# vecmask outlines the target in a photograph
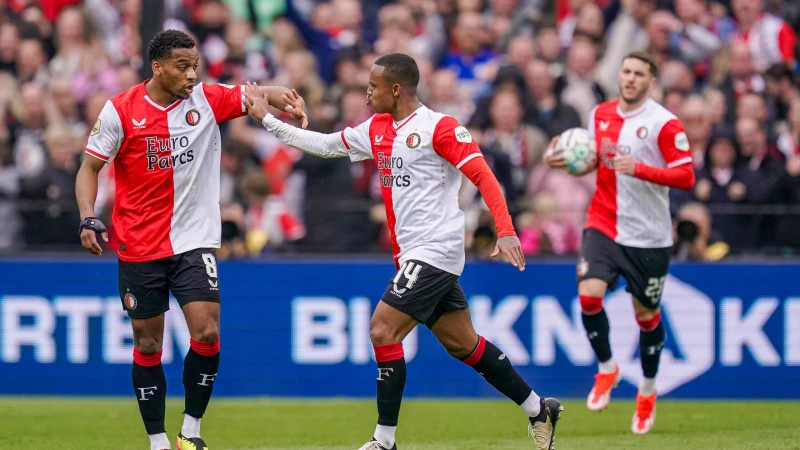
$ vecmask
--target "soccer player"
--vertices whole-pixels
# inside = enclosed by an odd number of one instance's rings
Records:
[[[590,205],[577,270],[577,280],[584,327],[599,362],[599,371],[587,400],[587,408],[599,412],[609,404],[611,390],[621,379],[620,369],[612,357],[609,339],[609,322],[602,303],[606,290],[615,288],[621,273],[626,279],[640,331],[640,348],[643,377],[639,387],[631,430],[637,434],[647,433],[654,425],[656,395],[655,382],[664,336],[659,303],[668,270],[670,250],[673,244],[668,194],[669,188],[690,189],[695,181],[689,142],[682,125],[676,117],[647,95],[656,82],[657,66],[649,53],[635,52],[624,57],[619,75],[620,100],[599,104],[591,113],[587,128],[596,140],[598,155],[597,188]],[[546,163],[552,168],[565,168],[565,158],[553,152],[554,138],[545,156]]]
[[[116,200],[113,219],[119,242],[118,261],[119,289],[122,305],[131,319],[134,338],[132,380],[141,415],[153,450],[171,449],[164,427],[166,382],[161,362],[164,319],[171,291],[181,306],[191,335],[190,348],[184,360],[183,383],[185,390],[184,423],[176,441],[179,450],[202,450],[207,446],[200,436],[200,423],[209,402],[219,365],[219,338],[220,290],[215,251],[220,246],[221,226],[219,202],[221,141],[218,124],[247,114],[242,104],[243,86],[209,85],[197,82],[198,51],[193,40],[182,31],[166,30],[157,34],[148,45],[148,54],[153,72],[152,78],[117,95],[106,103],[90,134],[84,160],[77,176],[76,194],[82,220],[79,227],[82,246],[95,255],[102,253],[97,234],[107,241],[107,229],[94,213],[100,169],[113,160],[116,174]],[[271,105],[282,110],[287,106],[281,97],[286,88],[262,87],[258,92],[268,98]],[[307,123],[304,112],[295,110],[295,116]]]
[[[502,351],[476,333],[472,325],[467,301],[458,280],[465,263],[464,241],[465,219],[456,202],[463,172],[479,189],[496,222],[498,240],[493,256],[503,253],[518,270],[524,270],[525,261],[499,184],[483,158],[480,149],[467,130],[451,117],[430,110],[419,102],[416,91],[419,80],[418,66],[411,56],[396,53],[380,57],[371,68],[367,99],[376,114],[360,125],[327,135],[299,129],[280,122],[267,112],[265,100],[246,89],[246,106],[253,116],[285,143],[311,154],[327,158],[348,157],[353,161],[374,159],[378,168],[380,184],[392,237],[397,274],[390,282],[371,319],[370,334],[378,366],[377,389],[378,423],[372,440],[362,446],[362,450],[396,450],[395,434],[406,377],[406,366],[402,341],[419,322],[425,324],[451,355],[472,367],[492,385],[522,408],[529,419],[529,432],[539,450],[551,448],[562,405],[554,398],[541,399],[518,374]],[[287,103],[294,99],[296,108],[303,108],[303,100],[294,91]]]

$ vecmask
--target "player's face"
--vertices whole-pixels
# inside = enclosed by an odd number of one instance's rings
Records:
[[[196,71],[199,63],[199,53],[195,47],[191,49],[173,49],[171,57],[160,62],[154,63],[154,74],[158,76],[164,88],[171,94],[176,97],[184,99],[188,98],[195,86],[197,75]]]
[[[650,74],[649,65],[643,61],[633,58],[624,59],[619,75],[619,85],[620,95],[624,101],[630,104],[634,104],[639,102],[647,96],[649,89],[655,84],[655,78]]]
[[[370,72],[369,85],[367,91],[367,102],[373,109],[377,113],[390,113],[394,107],[395,101],[400,89],[399,85],[390,82],[383,76],[384,66],[373,65]]]

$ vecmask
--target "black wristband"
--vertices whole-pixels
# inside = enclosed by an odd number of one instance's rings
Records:
[[[88,229],[93,231],[97,233],[104,233],[108,231],[107,228],[99,218],[93,217],[87,217],[80,222],[79,229],[79,233],[84,229]]]

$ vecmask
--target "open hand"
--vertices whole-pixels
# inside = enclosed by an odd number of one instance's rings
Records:
[[[253,83],[247,82],[245,86],[243,104],[250,115],[260,122],[264,119],[269,112],[268,111],[269,104],[266,98],[263,97],[259,91],[257,85]]]
[[[293,89],[289,92],[285,92],[282,97],[282,99],[286,104],[286,112],[290,113],[294,119],[301,121],[301,127],[305,129],[309,125],[308,117],[305,111],[305,103],[303,98],[299,95],[295,89]]]
[[[503,253],[508,259],[510,263],[521,271],[525,271],[525,258],[522,251],[520,241],[517,236],[507,236],[498,238],[494,252],[490,256],[494,258]]]

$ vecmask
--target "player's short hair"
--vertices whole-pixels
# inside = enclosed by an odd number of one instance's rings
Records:
[[[623,61],[629,59],[636,59],[646,63],[649,67],[650,74],[654,77],[656,77],[658,73],[658,66],[653,57],[648,53],[644,51],[635,51],[626,55],[623,59]]]
[[[400,53],[391,53],[378,58],[373,64],[384,67],[384,76],[396,83],[406,87],[410,87],[416,89],[420,79],[420,73],[416,62],[411,56]]]
[[[195,48],[195,41],[187,34],[181,30],[168,29],[158,33],[153,37],[148,46],[148,58],[150,62],[159,61],[171,57],[173,49],[190,49]]]

